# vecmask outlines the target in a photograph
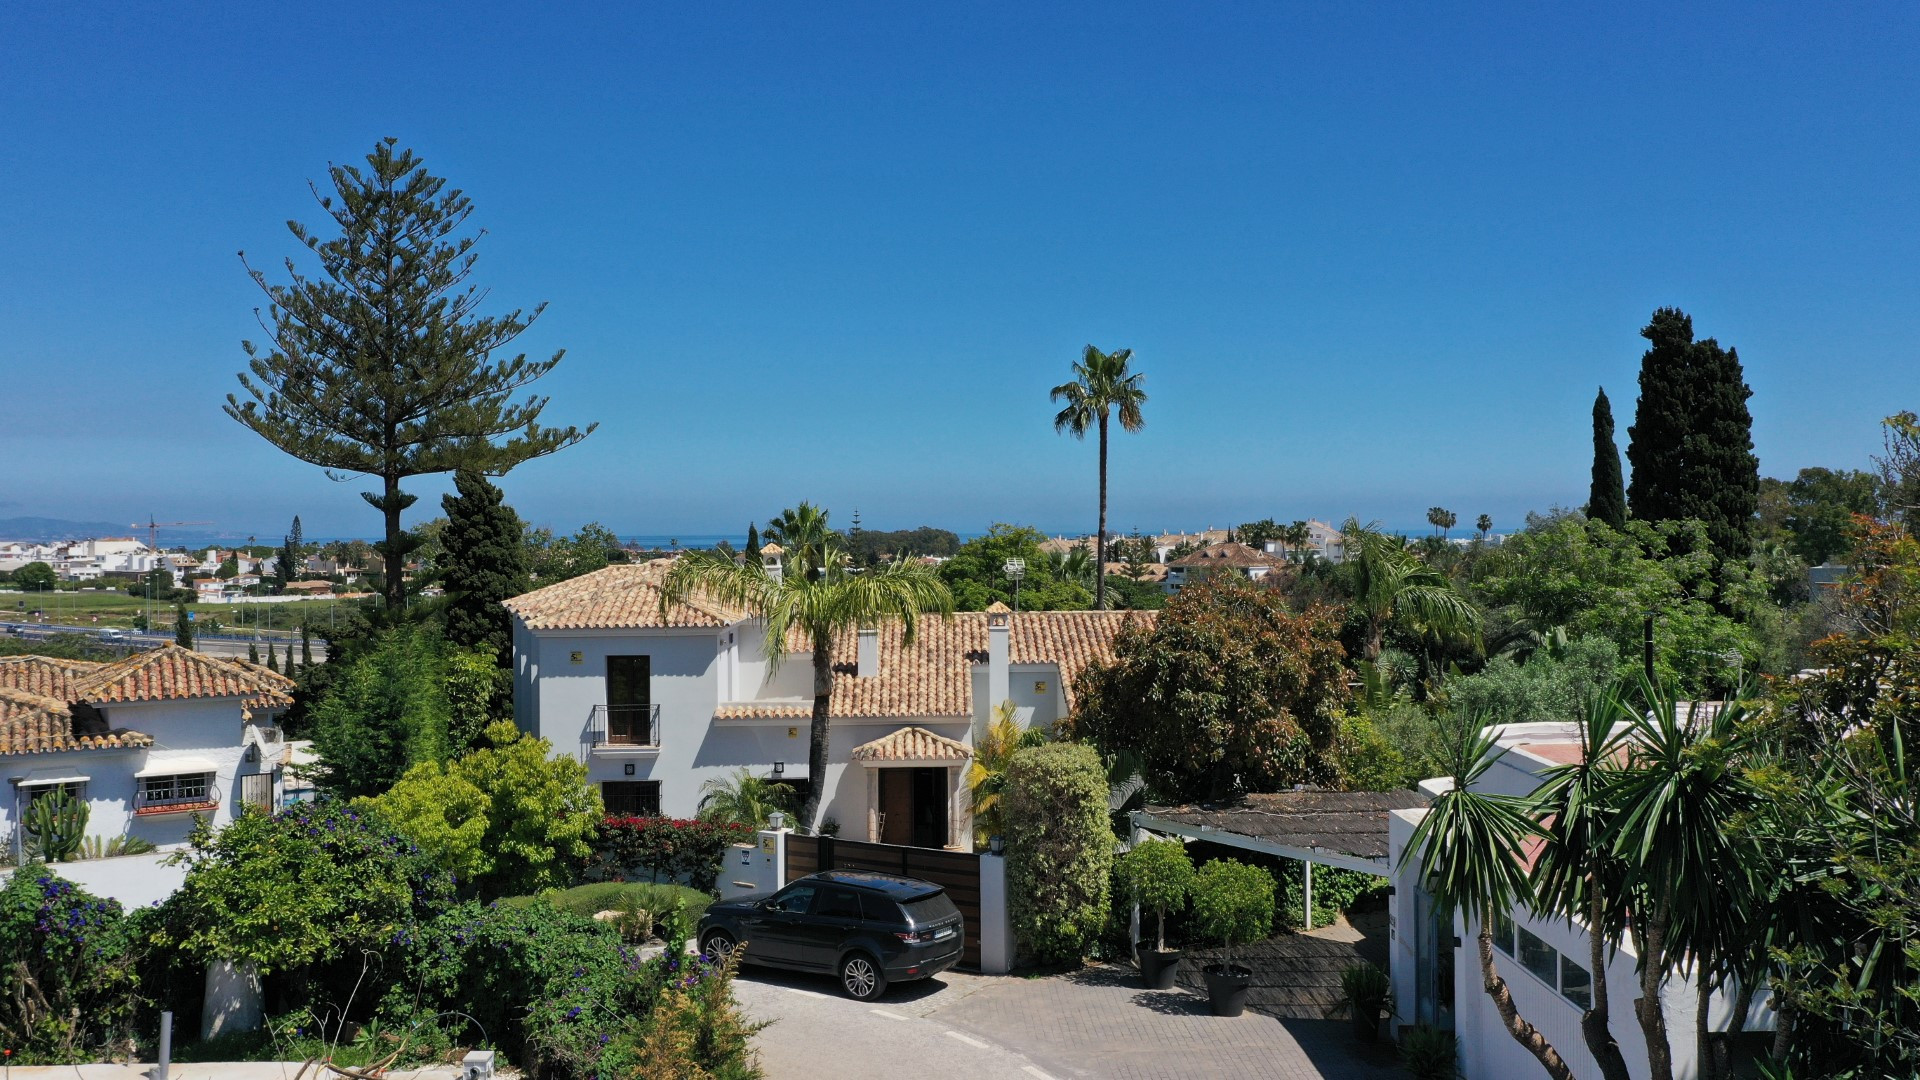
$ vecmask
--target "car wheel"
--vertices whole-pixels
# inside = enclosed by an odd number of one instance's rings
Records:
[[[738,947],[736,939],[725,931],[717,930],[711,932],[701,940],[701,953],[715,961],[724,961],[730,958]]]
[[[879,997],[885,990],[888,984],[884,974],[876,961],[866,953],[856,951],[843,959],[840,969],[841,988],[851,997],[860,1001],[870,1001]]]

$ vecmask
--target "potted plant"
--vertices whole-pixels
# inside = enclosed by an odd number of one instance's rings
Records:
[[[1275,882],[1268,870],[1230,860],[1217,860],[1204,865],[1197,874],[1193,892],[1193,913],[1198,932],[1223,944],[1223,961],[1203,967],[1213,1014],[1217,1016],[1238,1016],[1243,1012],[1252,974],[1251,968],[1230,962],[1234,944],[1246,944],[1264,937],[1271,928],[1274,914]]]
[[[1173,840],[1146,839],[1137,844],[1117,861],[1116,872],[1121,887],[1140,908],[1152,910],[1157,918],[1157,935],[1153,942],[1137,941],[1135,946],[1142,975],[1150,989],[1166,990],[1173,986],[1182,954],[1166,946],[1166,915],[1169,908],[1177,909],[1184,905],[1193,887],[1195,872],[1183,843]]]
[[[1381,1017],[1388,1010],[1391,994],[1391,985],[1388,975],[1372,963],[1361,962],[1349,966],[1342,971],[1341,980],[1343,999],[1339,1007],[1348,1011],[1358,1041],[1370,1043],[1377,1039]]]

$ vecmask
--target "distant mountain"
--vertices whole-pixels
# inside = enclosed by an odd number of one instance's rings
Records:
[[[0,539],[44,542],[86,539],[113,536],[134,536],[139,531],[124,523],[83,522],[43,517],[0,518]]]

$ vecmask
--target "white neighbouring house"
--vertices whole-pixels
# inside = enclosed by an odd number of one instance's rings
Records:
[[[845,838],[928,847],[971,848],[971,824],[965,778],[975,741],[998,702],[1012,700],[1024,725],[1049,726],[1072,708],[1072,682],[1089,662],[1110,656],[1114,636],[1129,619],[1151,620],[1151,612],[1010,612],[1006,609],[921,617],[916,642],[907,645],[899,621],[845,634],[832,643],[835,672],[826,776],[808,776],[812,680],[811,643],[799,636],[789,640],[778,672],[771,670],[761,620],[698,594],[662,612],[660,592],[669,561],[614,565],[507,601],[513,619],[514,705],[518,725],[585,763],[610,812],[694,817],[704,782],[746,770],[756,776],[822,786],[822,815],[836,822]]]
[[[1286,565],[1284,559],[1269,555],[1237,542],[1222,542],[1203,547],[1168,564],[1163,586],[1169,593],[1176,592],[1190,582],[1210,574],[1230,573],[1252,581],[1259,581]]]
[[[1393,868],[1391,965],[1397,1023],[1450,1026],[1459,1037],[1460,1075],[1467,1080],[1491,1080],[1540,1074],[1540,1064],[1508,1034],[1482,984],[1476,941],[1480,926],[1461,914],[1450,921],[1436,917],[1413,862],[1400,866],[1424,809],[1393,810],[1389,824],[1390,864]],[[1522,907],[1494,925],[1495,966],[1507,983],[1515,1006],[1563,1056],[1577,1077],[1601,1075],[1583,1040],[1579,1020],[1591,1001],[1590,938],[1582,922],[1537,914]],[[1507,724],[1495,730],[1499,756],[1478,781],[1477,790],[1519,796],[1532,794],[1550,767],[1578,762],[1581,750],[1578,732],[1569,723]],[[1608,955],[1604,973],[1609,996],[1611,1029],[1633,1077],[1649,1076],[1645,1042],[1632,1005],[1641,996],[1636,968],[1637,956],[1630,939]],[[1699,1076],[1695,1050],[1697,991],[1686,975],[1676,972],[1665,979],[1660,993],[1676,1080]],[[1755,995],[1744,1030],[1767,1031],[1774,1027],[1770,999],[1764,991]],[[1709,1029],[1729,1030],[1735,1005],[1729,994],[1715,992],[1709,1006]],[[1449,789],[1450,780],[1435,779],[1420,785],[1431,796]]]
[[[284,797],[282,766],[288,752],[274,721],[290,703],[291,680],[243,660],[217,658],[168,644],[108,664],[30,656],[0,658],[0,836],[17,860],[24,851],[23,815],[32,801],[62,788],[88,803],[87,835],[104,839],[131,835],[164,847],[183,843],[197,815],[223,826],[244,804],[276,809]]]

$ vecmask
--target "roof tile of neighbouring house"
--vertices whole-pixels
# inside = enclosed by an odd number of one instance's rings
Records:
[[[43,753],[78,750],[125,748],[150,746],[154,740],[145,735],[125,729],[94,734],[75,735],[69,705],[62,700],[0,686],[0,755]]]
[[[747,617],[743,611],[698,595],[661,612],[661,589],[670,560],[664,559],[635,564],[618,564],[529,592],[504,602],[507,608],[533,630],[639,628],[724,627]]]
[[[0,658],[0,688],[7,688],[64,702],[75,700],[71,692],[74,682],[105,665],[95,662],[31,655]]]
[[[963,761],[971,758],[972,752],[965,744],[918,727],[906,727],[880,738],[856,747],[849,753],[852,761]]]
[[[1283,565],[1283,561],[1236,542],[1226,542],[1207,546],[1171,562],[1170,566],[1187,568],[1202,567],[1243,567],[1264,566],[1275,567]]]
[[[714,716],[716,720],[809,720],[811,716],[811,704],[748,702],[734,702],[721,705],[716,710]]]
[[[68,700],[99,704],[220,697],[240,697],[249,702],[276,703],[285,700],[291,681],[238,660],[222,660],[168,642],[154,649],[133,654],[121,660],[101,666],[72,682]]]

